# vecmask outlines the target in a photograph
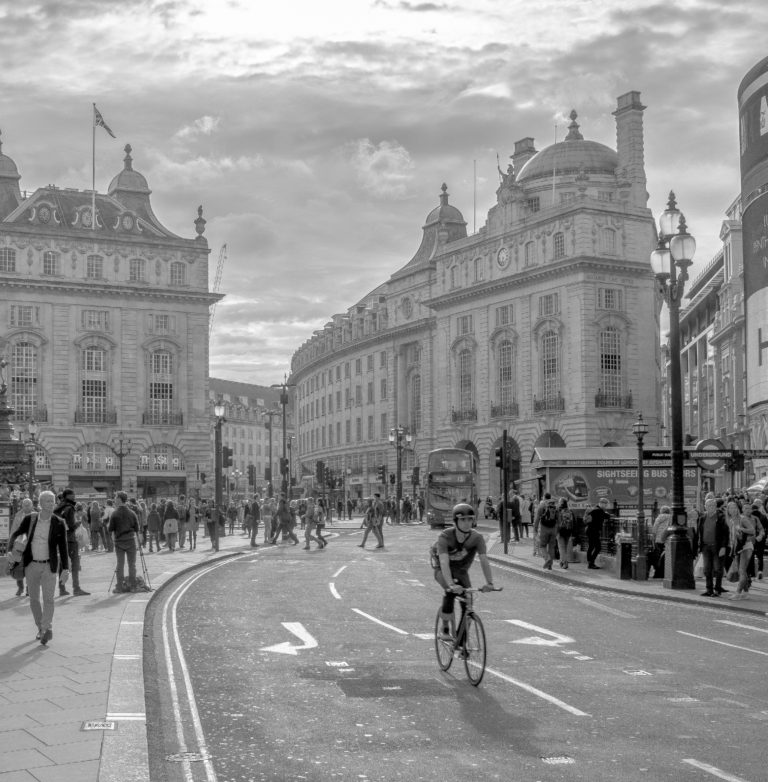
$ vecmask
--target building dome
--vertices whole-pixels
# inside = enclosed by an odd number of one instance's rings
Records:
[[[11,158],[4,154],[2,154],[2,143],[0,140],[0,178],[11,178],[17,180],[21,179],[15,162]]]
[[[126,144],[124,149],[126,153],[124,160],[124,169],[111,180],[108,190],[109,195],[119,191],[145,194],[147,195],[151,193],[147,181],[144,176],[132,168],[132,158],[130,154],[132,150],[130,144]]]
[[[447,185],[443,183],[441,188],[440,205],[433,209],[427,216],[425,223],[425,227],[438,223],[447,224],[452,223],[464,226],[466,223],[460,210],[448,203]]]
[[[584,139],[576,122],[577,113],[573,110],[570,116],[572,121],[565,140],[547,147],[536,154],[522,167],[517,177],[519,183],[542,177],[551,178],[554,174],[563,174],[582,170],[586,173],[597,173],[613,175],[618,165],[618,155],[614,150],[600,143]]]

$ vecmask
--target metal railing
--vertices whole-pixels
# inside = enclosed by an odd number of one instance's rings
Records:
[[[18,422],[32,420],[38,423],[48,423],[48,412],[46,406],[36,406],[31,411],[27,410],[15,410],[11,416],[13,421]]]
[[[476,422],[477,420],[477,410],[474,406],[470,408],[460,409],[461,410],[452,409],[451,414],[451,419],[453,423]]]
[[[113,409],[112,411],[100,410],[85,411],[81,408],[76,408],[74,415],[74,424],[117,424],[117,411]]]
[[[183,426],[183,414],[179,412],[147,411],[142,414],[142,425],[149,425]]]
[[[632,393],[623,394],[607,393],[599,391],[595,396],[595,408],[614,408],[633,409],[633,404]]]
[[[564,411],[565,401],[561,394],[556,397],[553,397],[541,399],[536,399],[534,396],[533,405],[533,409],[534,413],[538,413],[552,411]]]
[[[518,417],[519,415],[519,409],[518,402],[511,402],[497,405],[495,404],[491,404],[490,413],[492,419]]]

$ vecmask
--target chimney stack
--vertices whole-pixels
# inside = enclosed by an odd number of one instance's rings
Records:
[[[648,197],[644,160],[643,113],[646,107],[640,102],[640,91],[630,91],[618,97],[616,111],[612,113],[616,118],[618,167],[624,172],[624,178],[631,184],[629,199],[631,205],[643,208],[647,207]]]

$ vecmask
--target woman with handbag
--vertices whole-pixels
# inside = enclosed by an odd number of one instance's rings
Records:
[[[11,526],[9,538],[11,539],[25,517],[29,515],[36,516],[33,510],[33,501],[29,498],[23,498],[20,509],[15,515]],[[17,587],[16,596],[20,597],[25,594],[24,579],[24,568],[21,555],[17,558],[11,570],[10,574],[16,582]],[[19,553],[23,552],[26,542],[26,536],[19,545],[17,551]]]
[[[756,535],[756,526],[753,518],[742,513],[741,504],[734,498],[729,501],[726,507],[726,514],[731,533],[731,547],[733,554],[733,559],[729,572],[729,580],[733,580],[733,575],[738,572],[738,582],[736,592],[729,599],[734,600],[740,600],[745,598],[750,585],[750,579],[747,571],[754,552],[754,543]]]

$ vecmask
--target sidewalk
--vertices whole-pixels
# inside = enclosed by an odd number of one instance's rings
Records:
[[[558,582],[588,587],[598,590],[682,603],[690,603],[730,611],[768,616],[768,581],[754,579],[747,597],[742,600],[729,600],[729,596],[735,593],[735,584],[723,582],[729,592],[718,598],[702,597],[701,593],[705,590],[704,579],[696,579],[696,589],[664,589],[663,579],[649,579],[645,581],[620,580],[614,570],[613,557],[602,555],[598,560],[599,570],[588,570],[584,552],[578,552],[582,562],[568,564],[568,569],[563,569],[555,562],[551,571],[543,569],[543,557],[533,555],[532,538],[524,538],[519,542],[510,541],[506,555],[498,531],[490,538],[489,557],[493,563],[503,564],[518,568]]]
[[[140,768],[146,757],[142,659],[143,617],[152,593],[143,592],[115,595],[108,591],[116,563],[115,554],[87,552],[82,555],[81,587],[92,594],[85,597],[56,597],[52,640],[44,647],[35,638],[36,631],[27,597],[15,597],[16,583],[10,577],[0,577],[0,609],[2,613],[2,632],[0,639],[0,782],[124,782],[135,779],[148,780],[148,768]],[[187,568],[244,551],[251,551],[248,538],[238,532],[220,539],[220,552],[211,552],[210,539],[198,537],[198,549],[144,554],[151,584],[154,590]],[[104,730],[105,720],[114,723],[114,730]],[[88,720],[97,723],[86,731]],[[137,572],[141,575],[141,562],[137,559]]]

